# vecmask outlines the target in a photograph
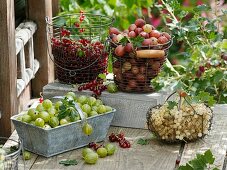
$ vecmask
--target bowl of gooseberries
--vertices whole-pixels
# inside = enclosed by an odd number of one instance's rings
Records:
[[[16,115],[11,118],[14,124],[18,134],[23,140],[24,146],[28,150],[47,157],[52,156],[65,151],[85,146],[89,143],[93,141],[99,142],[104,140],[114,115],[115,109],[110,106],[104,104],[102,100],[95,98],[91,96],[81,95],[77,95],[73,92],[69,92],[63,96],[59,100],[59,97],[51,100],[46,98],[42,103],[38,103],[33,107],[25,111],[21,114]],[[32,147],[38,143],[43,144],[43,148]],[[31,138],[31,134],[36,137],[35,139]],[[66,144],[68,145],[63,148],[61,146]]]
[[[58,126],[64,125],[81,120],[80,116],[77,111],[74,107],[70,105],[68,101],[75,101],[79,106],[84,114],[86,118],[100,115],[109,112],[113,110],[111,106],[104,105],[102,101],[91,96],[79,95],[81,96],[76,97],[76,94],[72,92],[68,92],[63,100],[60,100],[54,103],[50,100],[46,98],[43,102],[38,104],[35,108],[31,108],[22,115],[17,117],[17,120],[21,121],[25,123],[28,123],[35,126],[40,127],[47,130],[48,129],[54,128]],[[69,113],[62,114],[63,110],[64,110]]]

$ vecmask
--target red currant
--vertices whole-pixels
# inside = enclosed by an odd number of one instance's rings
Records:
[[[94,142],[92,142],[88,144],[89,149],[90,148],[92,148],[96,147],[97,144]]]
[[[117,141],[117,137],[114,133],[111,133],[110,137],[109,135],[109,141],[112,142],[116,142]]]
[[[203,73],[204,71],[205,73],[205,67],[203,66],[199,66],[199,71]]]
[[[76,22],[75,24],[74,22],[74,26],[78,28],[79,26],[80,28],[80,24]]]

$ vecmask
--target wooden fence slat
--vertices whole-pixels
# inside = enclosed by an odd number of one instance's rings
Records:
[[[2,113],[0,121],[0,136],[10,136],[12,128],[10,118],[12,115],[17,113],[17,102],[16,83],[17,79],[16,75],[17,75],[16,63],[17,57],[16,59],[15,40],[15,24],[14,5],[14,1],[12,0],[1,0],[0,3],[0,22],[1,20],[0,29],[0,52],[1,50],[0,57],[0,97],[1,95],[0,104],[0,110]]]
[[[33,37],[34,41],[34,53],[35,57],[40,63],[40,68],[32,81],[32,94],[35,96],[39,96],[39,95],[42,90],[43,86],[49,83],[50,82],[54,81],[54,69],[53,64],[51,60],[48,55],[46,39],[47,39],[45,18],[47,16],[52,17],[52,1],[50,0],[29,0],[28,3],[28,18],[32,20],[38,25],[37,30]]]

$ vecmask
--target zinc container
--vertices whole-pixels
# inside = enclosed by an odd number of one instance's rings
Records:
[[[100,142],[104,140],[106,136],[112,120],[114,115],[115,109],[111,110],[113,111],[102,114],[84,119],[84,115],[81,120],[64,125],[49,129],[45,129],[26,123],[17,120],[17,117],[22,115],[16,115],[10,118],[15,126],[17,132],[19,137],[23,142],[23,147],[27,150],[39,155],[46,157],[50,157],[61,153],[75,149],[86,146],[91,142]],[[93,128],[93,133],[89,136],[84,134],[82,131],[82,126],[85,121],[90,124]],[[81,110],[77,110],[81,114]]]

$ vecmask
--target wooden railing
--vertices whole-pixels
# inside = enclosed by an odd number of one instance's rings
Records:
[[[16,55],[18,56],[17,61],[17,97],[19,97],[22,92],[26,87],[32,78],[34,78],[36,73],[38,70],[40,65],[38,60],[34,58],[34,50],[33,39],[33,35],[37,29],[37,25],[33,22],[24,22],[19,25],[16,30]],[[26,54],[25,49],[26,47],[27,52]]]
[[[40,94],[43,86],[54,80],[54,69],[53,64],[48,56],[46,38],[46,28],[45,17],[47,16],[52,17],[52,4],[54,9],[53,13],[56,14],[58,9],[59,0],[27,0],[26,9],[26,18],[35,22],[25,22],[19,25],[15,31],[14,0],[0,0],[0,136],[10,136],[13,129],[11,123],[10,117],[13,115],[18,113],[21,103],[30,98],[31,94],[36,97]]]

